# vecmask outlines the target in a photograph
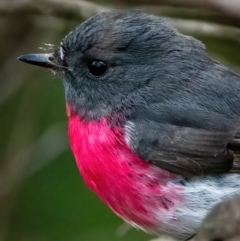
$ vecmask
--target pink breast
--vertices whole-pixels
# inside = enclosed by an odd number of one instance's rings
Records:
[[[172,209],[173,203],[164,197],[173,196],[175,191],[177,196],[178,191],[164,188],[166,181],[171,175],[167,172],[152,166],[137,156],[125,143],[122,130],[118,127],[110,127],[105,119],[99,121],[85,122],[81,121],[79,117],[75,116],[69,116],[69,135],[71,148],[73,152],[80,172],[87,186],[91,189],[119,216],[140,226],[146,227],[159,225],[155,212],[156,209],[161,210]]]

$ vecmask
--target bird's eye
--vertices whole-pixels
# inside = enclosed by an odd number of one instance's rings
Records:
[[[102,76],[107,70],[107,64],[104,62],[100,60],[91,60],[90,62],[89,60],[88,67],[89,71],[92,75],[97,76]]]

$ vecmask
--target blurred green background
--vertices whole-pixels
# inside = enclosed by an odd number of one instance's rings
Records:
[[[107,1],[95,0],[94,3],[75,0],[37,0],[33,1],[13,0],[0,0],[0,167],[0,241],[41,241],[67,240],[72,241],[78,240],[87,241],[143,241],[152,238],[141,231],[130,229],[103,204],[84,184],[77,170],[74,159],[70,151],[67,136],[67,121],[65,110],[64,95],[60,80],[44,69],[23,64],[15,59],[20,55],[27,53],[43,51],[37,47],[45,47],[44,42],[58,45],[62,37],[86,18],[100,11],[111,8],[142,8],[152,13],[171,17],[175,25],[183,32],[196,37],[206,44],[208,52],[214,57],[237,71],[240,66],[240,46],[239,15],[236,7],[225,8],[214,1],[179,1],[175,0],[135,1]]]

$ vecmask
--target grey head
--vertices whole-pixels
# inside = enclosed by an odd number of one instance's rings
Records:
[[[180,89],[187,88],[189,84],[196,80],[199,74],[215,64],[205,52],[204,45],[194,38],[181,34],[172,27],[164,19],[138,11],[121,11],[116,11],[101,13],[82,23],[62,40],[60,47],[55,49],[52,54],[36,54],[20,56],[20,60],[45,67],[54,69],[59,75],[63,81],[66,100],[72,111],[80,115],[82,119],[90,120],[108,116],[115,112],[121,112],[128,116],[145,108],[154,103],[163,103],[172,98],[176,100]],[[186,100],[192,101],[190,95],[195,96],[196,89],[192,93],[185,91]],[[203,89],[205,83],[200,83]]]
[[[66,92],[66,99],[70,106],[82,116],[88,119],[97,118],[110,115],[113,112],[124,111],[137,105],[137,103],[142,104],[141,95],[146,95],[148,85],[161,75],[155,72],[161,71],[162,65],[166,56],[167,52],[175,50],[181,46],[175,46],[173,42],[174,41],[181,45],[179,34],[162,19],[134,10],[136,11],[117,11],[102,13],[97,15],[80,25],[63,39],[59,51],[64,65],[69,67],[70,71],[64,72],[62,76]]]

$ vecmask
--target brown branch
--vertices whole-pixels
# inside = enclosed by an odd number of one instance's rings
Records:
[[[207,216],[200,226],[198,233],[191,241],[210,241],[214,240],[229,241],[239,240],[240,234],[240,196],[238,196],[227,200],[215,206]]]
[[[211,36],[216,37],[221,37],[233,39],[238,40],[240,40],[240,29],[235,27],[230,27],[218,24],[216,24],[208,22],[189,20],[177,19],[170,19],[169,21],[180,31],[187,34],[194,34]]]
[[[96,4],[81,0],[77,1],[78,0],[67,0],[69,1],[61,0],[29,0],[7,1],[0,1],[0,15],[17,14],[34,14],[49,15],[62,16],[68,18],[81,18],[85,19],[90,17],[98,13],[109,10]]]
[[[84,1],[71,0],[67,1],[63,0],[23,0],[7,2],[5,1],[0,1],[0,15],[13,14],[30,14],[51,15],[69,19],[69,18],[76,19],[86,19],[93,15],[104,11],[108,11],[110,8],[106,7],[102,7],[96,4],[91,3]],[[240,36],[240,30],[236,28],[212,23],[195,20],[188,20],[174,19],[173,17],[172,21],[173,25],[181,31],[190,34],[196,33],[200,35],[207,35],[212,36],[233,38],[238,40]],[[164,15],[170,15],[171,12],[177,12],[165,7],[158,7],[158,12],[154,6],[152,9],[146,9],[150,12],[158,13]],[[155,9],[155,12],[152,10]]]
[[[240,18],[240,1],[238,0],[208,0],[208,1],[210,4],[218,9],[219,9],[231,16],[236,16],[234,17]]]
[[[143,9],[148,12],[152,14],[171,17],[174,18],[193,19],[200,21],[204,21],[211,22],[219,24],[224,24],[224,25],[240,27],[240,25],[239,21],[236,21],[236,17],[228,14],[228,15],[222,12],[224,11],[214,8],[200,8],[198,7],[190,8],[182,6],[170,6],[150,5],[143,5],[137,8]]]
[[[129,5],[130,4],[134,6],[139,5],[149,5],[149,4],[153,5],[172,6],[184,6],[188,8],[194,7],[201,8],[211,7],[211,4],[208,2],[204,0],[138,0],[134,1],[124,0],[105,0],[105,2],[106,2],[113,5],[121,5],[125,4]]]

